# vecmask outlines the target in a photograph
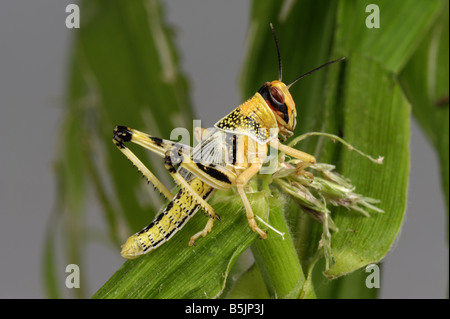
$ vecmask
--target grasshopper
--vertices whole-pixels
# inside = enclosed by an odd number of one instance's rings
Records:
[[[255,95],[217,122],[212,129],[196,129],[195,134],[200,143],[192,147],[156,137],[125,126],[117,126],[114,130],[113,141],[118,148],[138,169],[170,202],[156,218],[146,227],[130,237],[122,247],[121,256],[130,259],[136,258],[158,247],[169,239],[202,207],[209,219],[203,230],[190,237],[189,246],[194,245],[195,240],[201,236],[205,237],[211,230],[215,220],[220,220],[219,216],[207,202],[215,190],[226,190],[235,186],[243,202],[250,228],[259,234],[263,239],[267,238],[266,232],[259,228],[245,190],[247,184],[260,170],[267,155],[269,146],[285,154],[298,160],[297,170],[301,175],[307,167],[316,163],[315,157],[299,150],[292,148],[281,143],[293,134],[297,115],[294,101],[289,91],[290,87],[304,77],[328,65],[342,60],[343,58],[329,62],[295,79],[291,84],[287,85],[282,82],[282,68],[280,52],[276,35],[272,24],[270,24],[278,55],[278,80],[264,83]],[[128,142],[135,143],[155,153],[164,159],[165,167],[180,188],[174,196],[124,144]]]

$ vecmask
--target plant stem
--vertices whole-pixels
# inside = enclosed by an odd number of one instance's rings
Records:
[[[305,276],[297,256],[296,251],[283,214],[284,199],[281,196],[275,195],[269,199],[270,207],[269,224],[278,230],[285,233],[284,239],[279,235],[269,231],[269,238],[266,240],[256,240],[252,246],[252,251],[259,269],[265,282],[270,294],[274,298],[298,298],[305,281]]]

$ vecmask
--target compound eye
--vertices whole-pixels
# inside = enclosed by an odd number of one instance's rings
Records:
[[[276,102],[280,104],[284,104],[285,101],[283,92],[278,88],[273,86],[270,88],[270,92],[271,96]]]

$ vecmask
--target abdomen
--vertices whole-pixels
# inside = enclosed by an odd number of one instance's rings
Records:
[[[171,238],[197,211],[200,207],[195,201],[188,191],[181,189],[161,213],[146,227],[137,233],[131,236],[122,247],[121,255],[125,258],[132,259],[136,258],[158,247]],[[195,177],[189,183],[192,189],[206,201],[212,194],[215,189],[203,182],[199,178]]]

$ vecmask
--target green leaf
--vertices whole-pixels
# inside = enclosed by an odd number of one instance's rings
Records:
[[[375,2],[368,0],[346,0],[339,2],[338,13],[338,26],[336,42],[336,47],[343,49],[347,52],[356,51],[376,61],[387,70],[398,73],[411,56],[435,20],[441,8],[442,1],[438,0],[426,1],[421,1],[413,5],[404,1],[379,0]],[[374,3],[379,7],[380,28],[366,28],[366,19],[370,20],[372,11],[366,12],[367,6]]]
[[[226,297],[230,299],[269,299],[270,297],[269,293],[265,285],[264,280],[256,264],[253,264],[247,271],[243,273],[237,281],[229,292]],[[247,288],[252,287],[252,290]]]
[[[195,247],[188,247],[189,237],[204,228],[207,219],[199,213],[169,241],[163,247],[135,260],[130,260],[125,263],[94,296],[94,298],[217,298],[224,290],[229,273],[238,256],[259,236],[249,228],[247,220],[243,211],[243,205],[239,195],[232,191],[216,193],[210,201],[216,211],[220,213],[222,222],[216,222],[211,232],[204,238],[198,238]],[[249,194],[249,199],[256,214],[264,218],[269,208],[265,192]]]
[[[161,19],[162,11],[157,0],[124,2],[120,1],[92,0],[81,2],[80,7],[83,17],[75,39],[69,73],[66,114],[61,130],[60,153],[57,164],[61,188],[58,201],[63,203],[61,210],[64,217],[59,227],[63,227],[64,241],[67,246],[67,263],[82,264],[84,247],[88,240],[90,231],[86,225],[85,202],[90,190],[94,193],[101,207],[109,238],[119,250],[125,235],[138,230],[148,223],[163,203],[158,194],[152,191],[136,172],[135,168],[123,156],[111,142],[115,125],[125,125],[168,138],[172,129],[179,126],[188,127],[192,116],[186,81],[178,68],[178,59],[172,43],[172,35]],[[148,156],[141,150],[135,150],[139,157],[169,185],[171,181],[162,164],[158,165],[148,161]],[[86,288],[88,283],[83,283],[81,287]],[[77,296],[86,296],[82,292]]]
[[[373,288],[368,288],[366,285],[367,276],[370,274],[362,269],[352,272],[350,275],[342,276],[331,281],[324,277],[320,269],[324,265],[318,264],[311,276],[316,288],[317,296],[322,299],[372,299],[376,298],[379,289]],[[378,273],[382,274],[382,270]]]
[[[410,107],[399,86],[395,81],[378,63],[354,53],[348,58],[345,79],[345,87],[343,88],[344,104],[342,129],[345,139],[374,154],[384,156],[383,165],[377,166],[361,157],[345,149],[341,150],[339,165],[342,174],[351,179],[358,193],[365,194],[371,197],[380,199],[379,207],[384,210],[384,214],[374,214],[369,218],[358,216],[340,209],[335,212],[334,222],[340,230],[333,235],[333,251],[335,259],[334,267],[326,271],[326,275],[332,278],[351,272],[368,264],[378,262],[386,255],[393,243],[400,229],[406,207],[406,196],[409,167],[409,127]]]
[[[448,104],[449,89],[449,20],[448,1],[440,16],[427,36],[423,40],[415,53],[400,74],[400,80],[405,93],[412,105],[413,114],[436,149],[438,153],[440,162],[443,191],[446,200],[448,216],[449,200],[449,110]]]
[[[110,181],[115,189],[114,199],[120,206],[116,206],[115,218],[122,214],[131,228],[138,229],[149,219],[149,211],[157,211],[158,196],[153,196],[155,203],[140,200],[136,194],[142,192],[143,184],[136,176],[135,170],[113,145],[105,145],[105,141],[112,140],[112,129],[117,125],[123,125],[150,132],[156,136],[168,137],[173,128],[179,126],[188,127],[192,114],[187,92],[185,78],[178,72],[177,61],[168,30],[163,25],[161,19],[161,9],[157,1],[111,2],[98,0],[83,2],[81,9],[84,13],[83,24],[80,29],[76,43],[70,98],[70,107],[80,109],[79,128],[85,134],[83,147],[88,150],[88,160],[92,162],[93,170],[102,173],[102,166],[106,166],[111,174],[101,175],[100,179]],[[151,162],[146,164],[169,182],[162,165],[155,165]],[[137,154],[144,159],[149,157],[141,150],[136,150]]]
[[[356,147],[373,156],[385,156],[384,165],[377,166],[340,146],[332,145],[324,138],[312,138],[297,146],[303,150],[315,154],[320,161],[331,163],[357,186],[356,192],[381,200],[380,207],[386,212],[366,218],[341,209],[334,209],[333,218],[339,230],[331,239],[336,264],[325,273],[328,277],[335,278],[354,271],[370,263],[380,261],[388,252],[399,232],[406,207],[406,194],[409,170],[409,105],[397,80],[396,75],[408,61],[427,34],[442,8],[442,1],[419,2],[412,7],[405,2],[377,1],[380,10],[381,26],[378,30],[366,28],[366,7],[372,1],[342,1],[320,6],[313,1],[299,1],[289,4],[274,1],[254,2],[249,33],[250,43],[242,80],[244,95],[249,97],[259,83],[276,78],[276,60],[275,49],[271,49],[263,39],[270,38],[270,31],[267,27],[268,22],[273,22],[277,34],[284,65],[283,79],[290,79],[328,61],[344,56],[348,59],[341,65],[332,65],[306,78],[290,89],[297,105],[298,121],[296,135],[309,131],[322,131],[339,135]],[[316,222],[306,218],[293,224],[297,249],[303,268],[308,269],[314,259],[322,232],[321,226]],[[301,214],[289,206],[289,220]],[[338,281],[353,280],[350,275]]]
[[[310,217],[290,200],[285,200],[271,187],[273,198],[268,198],[268,190],[248,194],[255,213],[285,234],[285,241],[270,229],[267,241],[255,240],[258,236],[249,227],[239,196],[232,191],[217,192],[210,201],[222,219],[205,238],[198,239],[196,248],[187,246],[190,237],[205,226],[206,218],[199,213],[164,246],[138,259],[127,261],[93,297],[98,298],[210,298],[214,297],[253,298],[279,297],[322,298],[375,298],[377,292],[364,286],[364,272],[360,268],[383,259],[392,245],[400,229],[405,210],[409,163],[409,130],[410,108],[404,92],[413,105],[415,114],[428,113],[415,101],[435,101],[448,92],[448,38],[448,13],[440,15],[445,2],[437,0],[417,2],[412,6],[406,2],[379,1],[381,24],[379,29],[367,29],[365,22],[369,1],[343,0],[330,2],[325,6],[313,0],[296,1],[253,1],[247,57],[241,81],[245,99],[252,96],[263,82],[276,79],[276,51],[271,38],[269,22],[274,24],[283,59],[283,82],[288,83],[300,75],[330,60],[345,56],[346,60],[323,69],[297,83],[291,90],[298,112],[296,135],[311,131],[321,131],[338,135],[359,149],[373,156],[385,156],[385,163],[379,166],[324,137],[311,137],[297,146],[303,150],[313,154],[321,161],[336,165],[338,171],[350,179],[359,194],[380,199],[384,214],[373,214],[368,218],[342,208],[328,207],[338,231],[332,233],[331,246],[335,262],[325,273],[319,246],[323,231],[322,225]],[[83,212],[87,189],[92,187],[102,208],[110,239],[117,247],[124,238],[120,231],[126,224],[130,229],[123,232],[129,235],[145,226],[164,203],[140,181],[134,169],[110,141],[114,125],[125,125],[168,139],[172,128],[178,126],[189,128],[192,117],[185,78],[179,72],[171,33],[161,18],[162,12],[157,0],[125,2],[93,0],[82,2],[83,22],[76,39],[70,74],[67,115],[62,133],[59,167],[64,212],[70,218],[62,219],[70,255],[82,262],[82,246],[88,236]],[[446,123],[441,113],[425,114],[423,124],[439,149],[448,193],[448,153],[448,105]],[[166,185],[171,182],[159,160],[138,149],[136,153]],[[256,261],[255,266],[240,269],[242,254],[250,245]],[[47,272],[52,270],[53,250],[50,241],[47,253]],[[58,293],[50,275],[49,289],[54,296]],[[443,128],[435,128],[437,121],[443,121]],[[426,96],[409,92],[428,92]],[[419,76],[425,76],[428,81],[420,81]],[[432,66],[446,65],[445,70]]]

